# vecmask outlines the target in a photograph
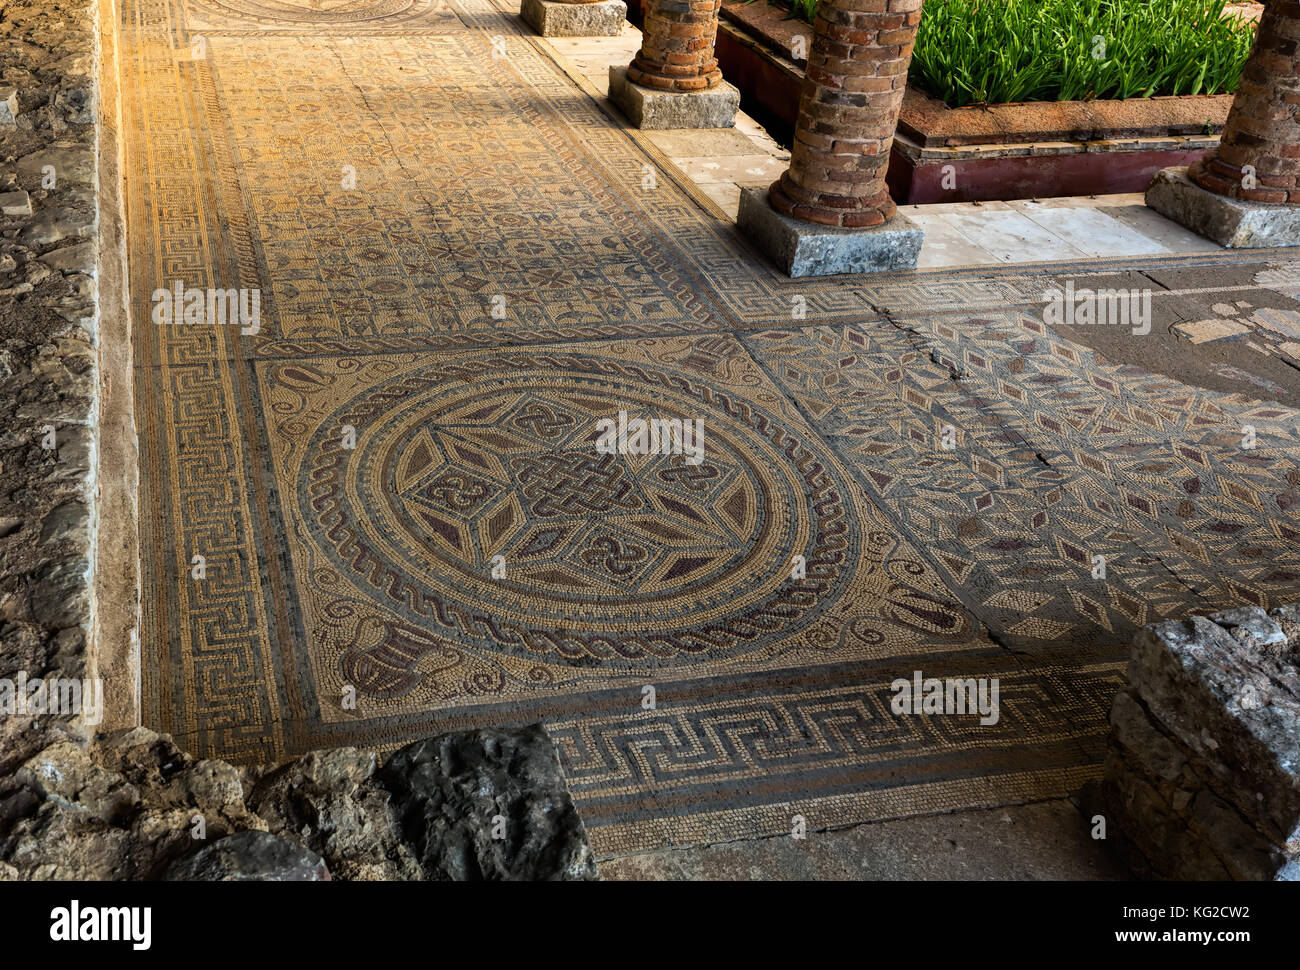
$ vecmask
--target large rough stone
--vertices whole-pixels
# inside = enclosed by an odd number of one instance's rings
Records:
[[[17,782],[41,799],[66,810],[111,824],[125,820],[141,802],[140,792],[118,773],[105,769],[97,764],[86,747],[69,741],[55,744],[27,762],[16,774]]]
[[[1182,879],[1294,879],[1300,876],[1300,674],[1300,609],[1292,605],[1267,613],[1252,606],[1210,616],[1150,625],[1135,637],[1129,675],[1132,686],[1115,697],[1103,778],[1098,794],[1101,808],[1115,819],[1141,866],[1157,876]]]
[[[140,877],[136,852],[129,831],[63,809],[54,802],[43,802],[36,811],[16,824],[0,847],[0,855],[9,879],[35,881],[116,880]]]
[[[349,880],[419,880],[424,874],[410,847],[402,841],[390,794],[377,780],[378,756],[373,752],[344,748],[309,753],[296,761],[265,774],[254,785],[247,804],[267,822],[271,832],[295,839],[324,857],[334,878]]]
[[[646,130],[721,128],[733,127],[740,100],[739,90],[725,81],[711,89],[698,92],[659,91],[633,83],[628,79],[626,67],[611,66],[609,77],[609,98],[624,114],[635,128]]]
[[[854,274],[915,269],[924,237],[923,230],[900,212],[882,226],[862,229],[845,229],[796,220],[775,211],[768,203],[768,189],[742,188],[737,228],[771,258],[791,278],[840,274]]]
[[[1300,694],[1299,643],[1290,648],[1279,623],[1261,610],[1253,607],[1217,615],[1148,626],[1136,636],[1129,672],[1130,680],[1152,714],[1181,745],[1194,753],[1211,769],[1213,779],[1245,815],[1259,824],[1278,842],[1300,841]]]
[[[1145,194],[1146,204],[1168,218],[1227,248],[1284,247],[1300,245],[1300,206],[1240,201],[1213,193],[1192,182],[1187,176],[1186,166],[1161,170],[1155,175]]]
[[[93,214],[79,207],[73,206],[53,206],[41,210],[28,220],[26,227],[19,232],[19,240],[28,245],[42,247],[70,238],[75,239],[86,235],[93,229],[95,220]]]
[[[29,194],[25,191],[19,191],[0,193],[0,214],[7,216],[30,216],[32,212],[31,200]]]
[[[16,119],[19,113],[17,90],[12,86],[0,85],[0,126],[8,126],[12,127],[16,125]]]
[[[1233,806],[1214,794],[1205,775],[1209,768],[1160,729],[1131,689],[1119,693],[1111,711],[1112,736],[1105,761],[1106,792],[1122,829],[1144,858],[1143,863],[1160,875],[1186,880],[1273,879],[1288,863],[1285,851],[1255,827]]]
[[[96,268],[96,252],[94,243],[87,242],[76,244],[52,251],[40,257],[40,262],[53,269],[66,273],[93,274]]]
[[[395,753],[382,769],[382,780],[392,793],[404,838],[410,843],[428,878],[444,880],[579,880],[596,878],[596,868],[585,830],[570,797],[553,743],[539,724],[516,731],[483,730],[451,734],[414,743]]]
[[[569,797],[553,744],[539,725],[515,731],[482,730],[438,737],[407,746],[380,769],[376,753],[347,748],[313,752],[283,766],[241,770],[217,760],[195,760],[167,738],[141,727],[92,740],[78,731],[55,731],[28,739],[24,732],[5,733],[6,751],[28,749],[22,761],[0,758],[0,846],[0,879],[273,879],[334,878],[352,880],[487,879],[582,879],[596,875],[584,828]]]
[[[84,736],[65,734],[28,758],[12,775],[0,778],[0,859],[24,879],[155,879],[172,860],[194,849],[199,837],[211,841],[242,830],[265,830],[266,822],[245,808],[240,771],[222,761],[195,760],[178,749],[171,739],[140,727],[101,739],[97,745]]]
[[[47,175],[53,175],[56,185],[85,185],[92,182],[96,173],[94,156],[81,146],[62,141],[40,150],[32,152],[18,159],[15,166],[20,181],[25,187],[34,189],[40,185]]]
[[[165,879],[169,881],[328,881],[330,876],[326,865],[319,855],[292,842],[266,832],[246,831],[224,838],[173,863],[166,872]]]
[[[75,556],[50,563],[36,572],[35,577],[39,585],[32,593],[29,606],[32,618],[47,628],[60,629],[74,626],[89,614],[90,604],[89,563],[85,557]]]
[[[553,37],[618,36],[626,19],[627,8],[623,0],[602,0],[588,3],[574,2],[553,2],[549,0],[522,0],[519,17],[542,36]]]

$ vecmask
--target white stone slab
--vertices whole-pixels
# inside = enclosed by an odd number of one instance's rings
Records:
[[[1169,254],[1168,248],[1097,208],[1089,207],[1056,207],[1045,206],[1023,212],[1027,217],[1089,256],[1104,257]]]
[[[1223,247],[1213,241],[1203,238],[1146,206],[1139,196],[1139,202],[1102,210],[1113,217],[1165,246],[1173,253],[1222,251]]]
[[[980,265],[995,265],[1001,262],[994,254],[984,249],[949,223],[938,213],[931,214],[926,212],[927,206],[910,206],[905,209],[906,214],[925,234],[917,266],[918,269]]]
[[[981,213],[955,212],[944,214],[943,218],[968,238],[978,239],[980,246],[995,255],[1001,263],[1022,263],[1087,258],[1087,254],[1019,212],[1006,209],[985,208]]]
[[[733,221],[737,218],[740,201],[741,189],[738,185],[730,182],[700,184],[701,190],[718,205],[721,210]]]

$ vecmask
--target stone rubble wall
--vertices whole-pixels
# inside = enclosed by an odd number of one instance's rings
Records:
[[[540,725],[509,731],[485,729],[441,736],[409,744],[382,763],[376,753],[350,748],[316,751],[279,767],[237,768],[218,760],[195,760],[168,738],[142,727],[92,739],[69,731],[0,780],[0,880],[83,880],[594,880],[598,874],[585,829],[569,794],[554,745]]]
[[[96,87],[98,65],[94,5],[86,0],[7,0],[0,10],[0,676],[88,678],[95,674],[88,647],[92,625],[92,526],[96,453],[95,427],[98,402],[96,283],[97,174]],[[19,743],[11,737],[12,717],[0,729],[0,769]]]
[[[1130,687],[1117,695],[1110,714],[1111,727],[1097,808],[1120,827],[1133,869],[1141,875],[1184,880],[1300,880],[1300,603],[1270,611],[1247,607],[1189,620],[1148,625],[1135,639],[1129,670]]]

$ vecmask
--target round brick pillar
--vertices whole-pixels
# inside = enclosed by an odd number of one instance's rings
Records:
[[[1257,30],[1255,44],[1245,66],[1218,147],[1189,167],[1189,177],[1202,187],[1217,194],[1247,201],[1270,203],[1300,203],[1300,115],[1300,3],[1270,0],[1265,6]]]
[[[788,170],[769,189],[769,202],[777,211],[797,219],[835,227],[862,228],[881,225],[897,212],[884,182],[923,0],[821,0],[818,8]]]
[[[714,54],[721,0],[645,0],[642,47],[627,69],[627,78],[637,84],[659,90],[693,92],[711,89],[721,83],[723,77]]]

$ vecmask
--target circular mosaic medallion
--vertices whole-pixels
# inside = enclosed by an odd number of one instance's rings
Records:
[[[809,622],[847,579],[845,543],[855,532],[845,502],[848,488],[816,445],[749,405],[665,375],[622,376],[616,363],[580,358],[537,360],[520,355],[513,365],[466,377],[421,370],[370,390],[364,402],[353,402],[319,430],[312,452],[321,456],[308,491],[317,498],[328,487],[328,515],[319,520],[332,541],[332,568],[380,595],[414,626],[522,654],[552,653],[570,659],[682,657],[741,653]],[[354,426],[357,446],[340,462],[338,428]],[[792,578],[801,556],[807,576]]]

